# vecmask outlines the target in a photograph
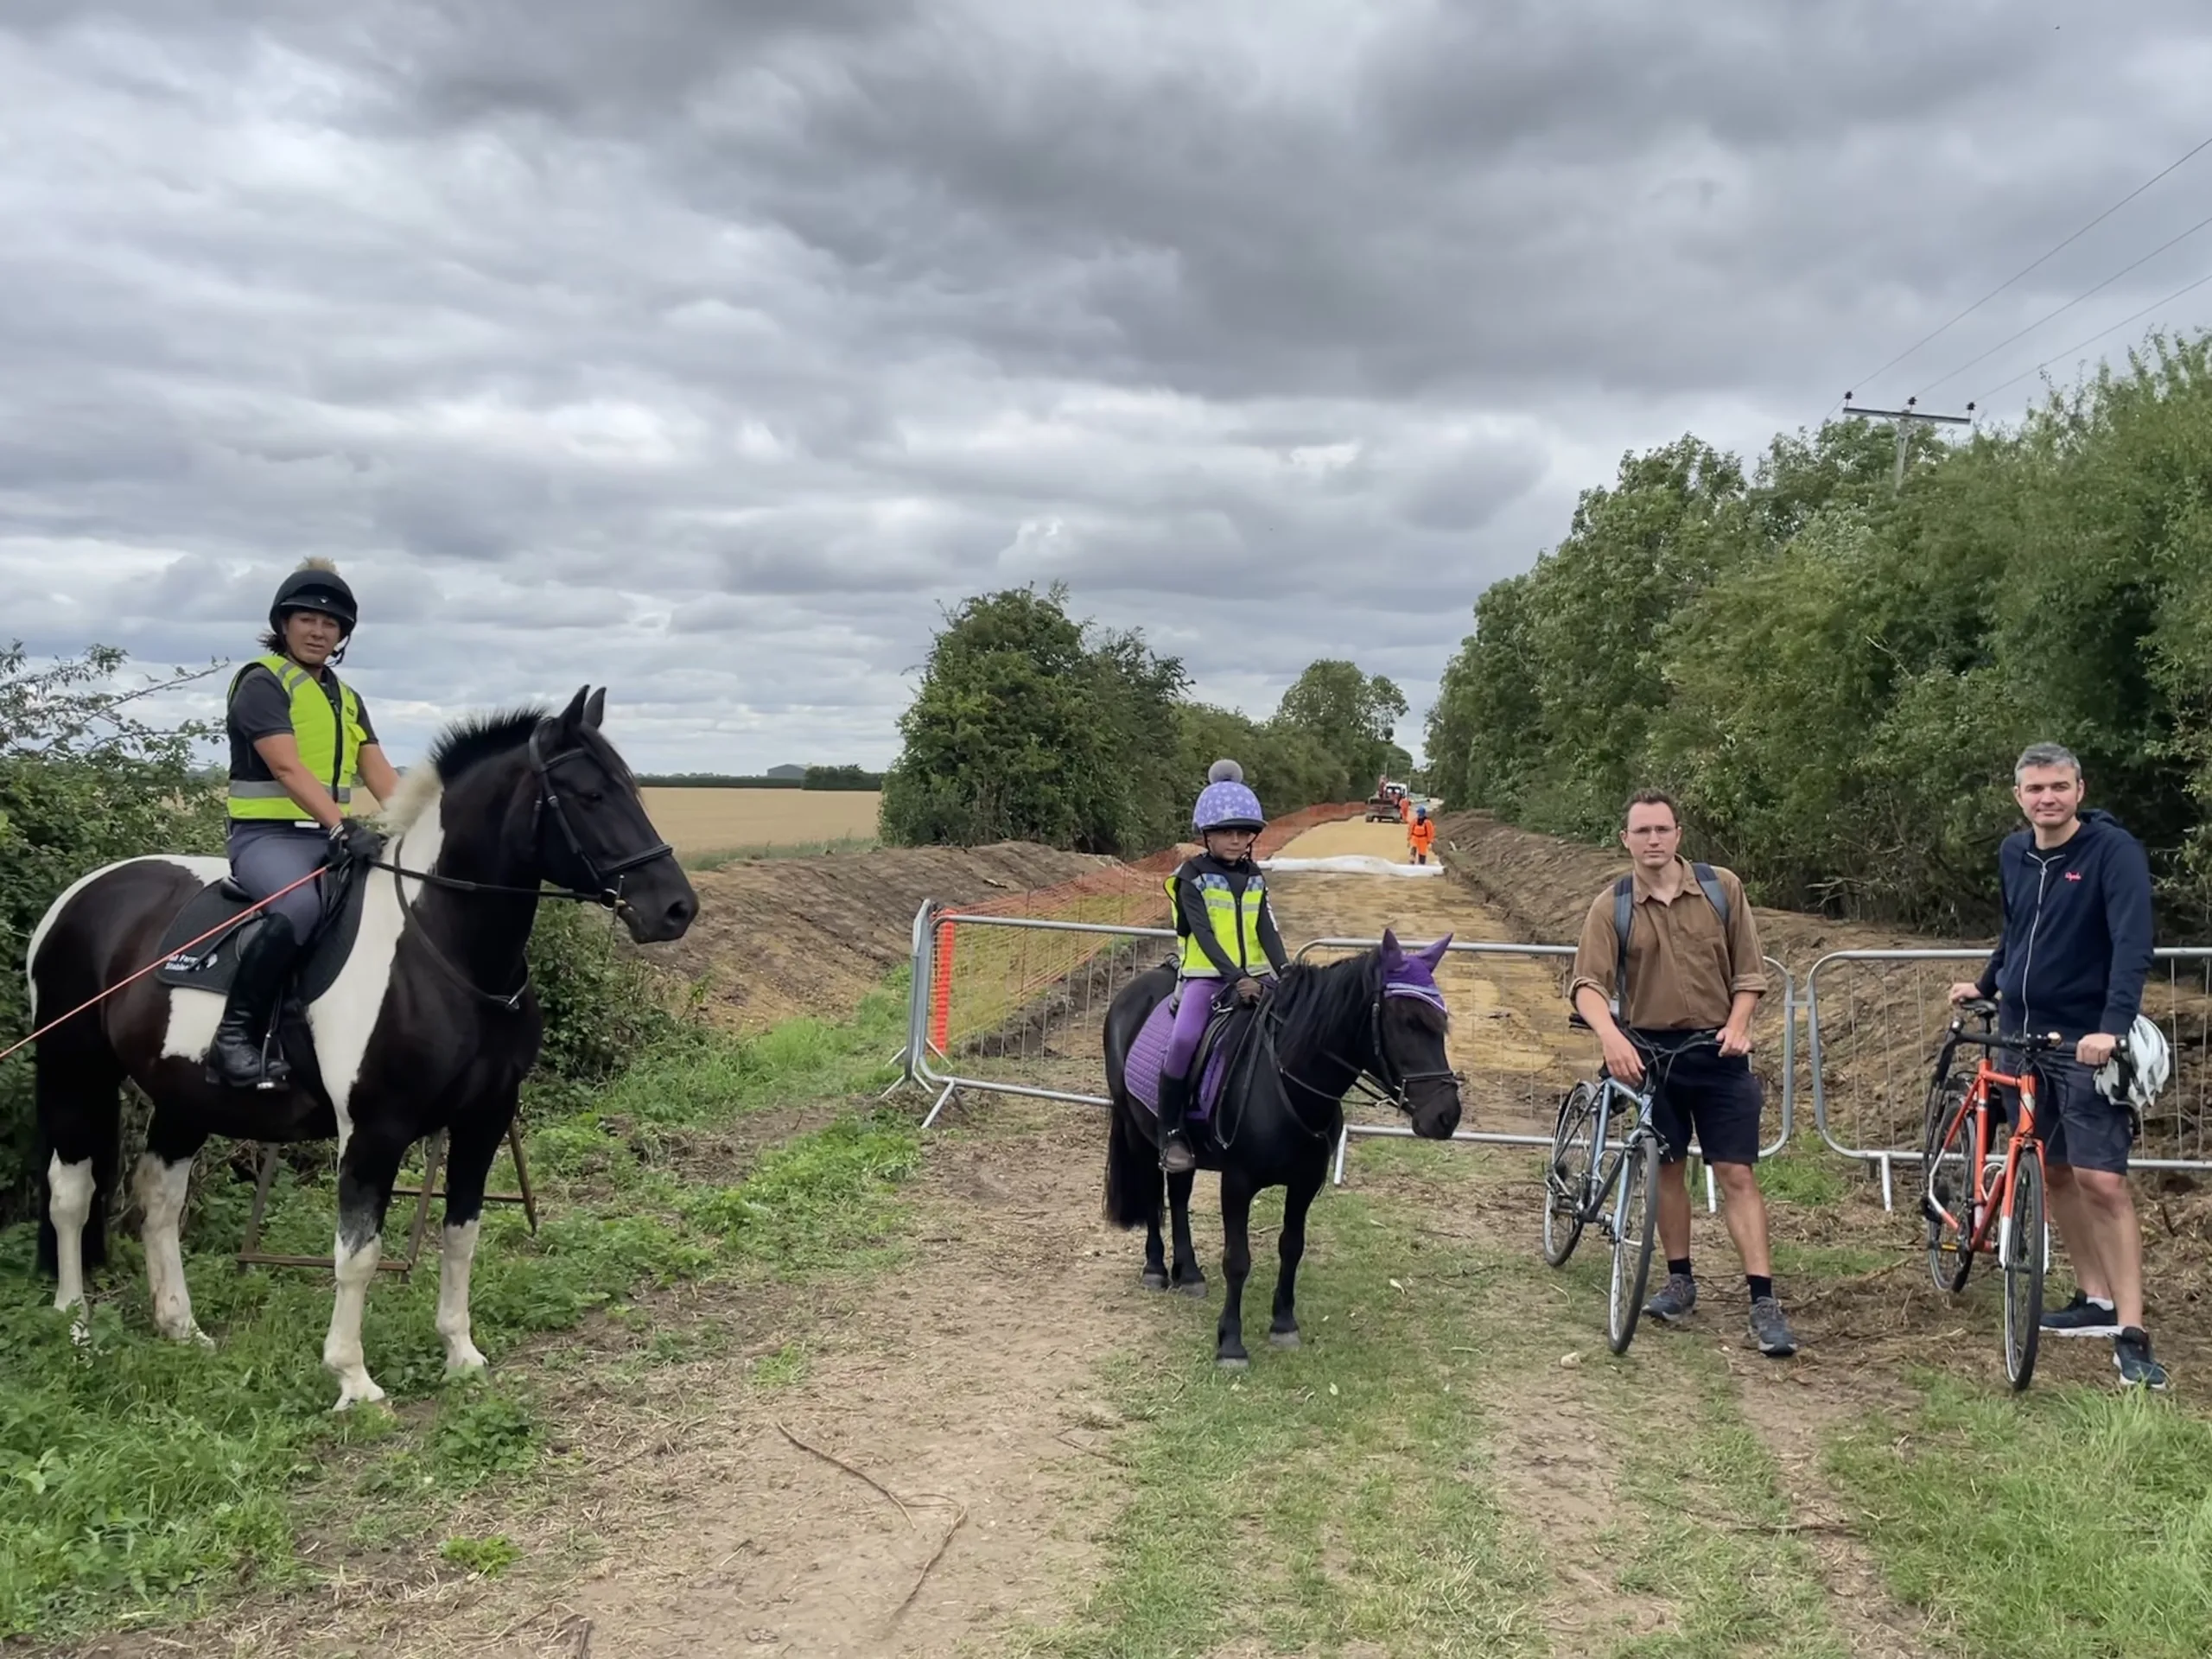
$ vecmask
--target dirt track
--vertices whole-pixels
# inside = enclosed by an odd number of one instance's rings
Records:
[[[1191,1338],[1173,1298],[1145,1298],[1135,1287],[1136,1244],[1098,1219],[1099,1122],[1088,1109],[995,1096],[963,1097],[931,1135],[911,1259],[861,1288],[757,1306],[716,1304],[710,1295],[688,1316],[721,1323],[728,1353],[658,1369],[619,1399],[582,1397],[574,1408],[626,1440],[622,1455],[564,1492],[561,1514],[514,1519],[507,1529],[537,1560],[582,1528],[601,1552],[575,1582],[519,1581],[416,1607],[406,1646],[362,1645],[358,1621],[302,1651],[594,1656],[956,1655],[1025,1652],[1025,1631],[1063,1622],[1094,1581],[1109,1516],[1085,1507],[1101,1459],[1128,1425],[1105,1402],[1101,1370],[1116,1356]],[[1839,1628],[1856,1656],[1924,1652],[1914,1619],[1885,1599],[1866,1556],[1846,1535],[1815,1461],[1816,1430],[1896,1397],[1903,1365],[1945,1362],[1980,1377],[1992,1363],[1988,1342],[1931,1346],[1961,1319],[1914,1282],[1908,1228],[1857,1194],[1846,1205],[1776,1211],[1785,1273],[1808,1348],[1796,1363],[1769,1366],[1734,1350],[1736,1304],[1688,1334],[1639,1338],[1639,1351],[1709,1354],[1781,1469]],[[893,893],[883,855],[811,866],[766,865],[701,885],[729,913],[701,949],[741,964],[733,1013],[751,1021],[786,997],[763,938],[797,953],[836,939],[855,956],[851,984],[868,985],[904,952],[896,918],[986,864],[1010,887],[1041,879],[1033,849],[944,856],[977,861],[901,871]],[[1454,957],[1442,978],[1453,1022],[1452,1058],[1468,1075],[1478,1126],[1547,1128],[1546,1106],[1589,1063],[1588,1039],[1569,1033],[1560,963],[1518,957]],[[1617,1497],[1606,1485],[1620,1435],[1603,1369],[1531,1373],[1527,1412],[1500,1401],[1498,1500],[1535,1537],[1558,1537],[1565,1579],[1610,1570],[1592,1538]],[[1273,882],[1285,936],[1505,941],[1551,931],[1507,917],[1460,880],[1282,873]],[[1458,1235],[1518,1258],[1532,1257],[1535,1191],[1527,1158],[1509,1151],[1435,1150]],[[1029,1079],[1098,1088],[1095,1030],[1058,1032]],[[1357,852],[1403,857],[1396,826],[1345,823],[1309,833],[1290,857]],[[1847,1242],[1891,1255],[1904,1272],[1787,1278],[1796,1262]],[[1537,1610],[1561,1654],[1597,1640],[1590,1605],[1569,1588]],[[1604,854],[1536,848],[1579,915]],[[746,1357],[800,1351],[801,1374],[770,1389],[749,1381]],[[1696,1251],[1726,1282],[1724,1234],[1700,1208]],[[2049,1374],[2085,1380],[2109,1360],[2085,1351],[2048,1356]],[[848,981],[814,983],[789,1006],[827,1012]],[[1354,1153],[1352,1180],[1383,1192],[1398,1178]],[[1200,1258],[1219,1250],[1209,1193],[1198,1206]],[[1317,1216],[1317,1261],[1325,1264],[1327,1198]],[[805,934],[781,906],[799,893]]]

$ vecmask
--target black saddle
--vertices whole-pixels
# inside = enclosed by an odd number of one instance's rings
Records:
[[[264,912],[245,912],[256,901],[227,876],[207,885],[184,906],[164,932],[159,949],[164,959],[154,977],[163,985],[228,995],[242,950],[264,923]],[[325,899],[322,919],[297,958],[285,1001],[304,1007],[326,993],[334,982],[357,938],[366,888],[365,872],[357,868],[342,873],[326,871],[320,885]]]

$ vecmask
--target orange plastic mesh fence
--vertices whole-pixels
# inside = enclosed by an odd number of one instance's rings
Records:
[[[1173,922],[1164,882],[1191,850],[1177,847],[1054,885],[939,912],[935,923],[929,1043],[941,1055],[953,1044],[1000,1029],[1046,992],[1109,951],[1141,950],[1170,955],[1166,942],[1098,934],[958,925],[964,917],[1010,917],[1126,927],[1165,928]],[[1255,855],[1268,858],[1308,828],[1361,815],[1364,804],[1318,805],[1300,810],[1271,823],[1258,841]]]

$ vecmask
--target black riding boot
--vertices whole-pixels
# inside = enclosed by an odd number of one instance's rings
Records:
[[[209,1053],[209,1073],[213,1081],[235,1088],[276,1088],[289,1081],[289,1067],[278,1050],[282,1045],[271,1027],[300,944],[289,918],[269,914],[244,949]],[[264,1066],[264,1033],[268,1039]]]
[[[1161,1170],[1169,1174],[1189,1173],[1197,1167],[1197,1159],[1185,1125],[1193,1091],[1192,1078],[1163,1074],[1160,1082],[1158,1140]]]

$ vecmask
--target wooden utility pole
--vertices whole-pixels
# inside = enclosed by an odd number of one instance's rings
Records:
[[[1903,410],[1883,410],[1856,406],[1850,401],[1855,394],[1847,391],[1842,412],[1847,415],[1889,418],[1896,422],[1896,455],[1893,476],[1893,493],[1901,491],[1906,460],[1910,423],[1916,421],[1948,424],[1971,424],[1975,404],[1969,401],[1963,415],[1938,415],[1916,410],[1916,397],[1909,397]]]

